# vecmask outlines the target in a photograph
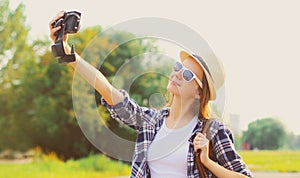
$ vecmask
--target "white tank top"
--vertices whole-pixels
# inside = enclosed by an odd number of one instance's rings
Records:
[[[197,116],[195,116],[188,124],[181,128],[177,129],[170,129],[166,127],[165,119],[161,128],[156,135],[153,141],[149,147],[148,154],[148,159],[147,157],[149,168],[150,168],[151,178],[183,178],[187,178],[187,159],[189,144],[188,140],[191,135],[193,130],[197,123]]]

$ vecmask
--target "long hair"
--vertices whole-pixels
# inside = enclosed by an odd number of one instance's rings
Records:
[[[208,84],[205,74],[203,77],[203,82],[202,80],[203,86],[203,90],[199,89],[200,95],[201,96],[200,101],[199,116],[197,117],[202,118],[208,119],[210,115],[210,111],[209,104],[210,93]]]
[[[203,82],[202,80],[203,85],[203,89],[202,90],[199,86],[200,100],[199,113],[198,118],[201,119],[199,118],[209,119],[210,115],[210,111],[209,104],[210,93],[208,83],[205,75],[203,75]],[[169,93],[167,106],[170,107],[173,101],[174,95],[170,93]]]

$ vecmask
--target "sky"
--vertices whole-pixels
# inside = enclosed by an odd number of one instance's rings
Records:
[[[226,103],[225,112],[240,115],[241,128],[245,131],[248,123],[258,118],[273,117],[279,118],[289,131],[300,134],[299,120],[300,82],[300,55],[299,51],[300,45],[300,10],[299,12],[300,2],[296,0],[256,0],[248,1],[242,0],[212,1],[196,0],[190,1],[158,0],[144,1],[138,0],[116,1],[118,0],[97,1],[87,0],[83,1],[75,0],[58,0],[44,1],[22,0],[11,0],[10,4],[13,9],[22,1],[26,7],[27,24],[31,27],[30,35],[32,39],[49,35],[48,22],[61,10],[77,10],[82,12],[81,26],[86,27],[96,25],[100,25],[105,27],[114,25],[131,19],[143,17],[159,17],[171,19],[186,25],[199,33],[207,42],[224,65],[226,76]]]

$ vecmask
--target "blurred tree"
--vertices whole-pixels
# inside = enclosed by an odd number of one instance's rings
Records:
[[[242,148],[242,137],[240,133],[240,135],[236,134],[234,134],[234,145],[236,150],[241,150]]]
[[[15,10],[9,9],[9,0],[0,1],[0,34],[1,38],[0,49],[0,127],[1,131],[0,138],[0,149],[7,149],[24,150],[36,146],[42,147],[44,151],[53,151],[66,158],[72,157],[76,158],[88,155],[89,153],[98,151],[87,139],[80,128],[76,119],[72,103],[72,86],[79,86],[78,91],[87,91],[93,94],[93,97],[87,97],[85,92],[75,93],[75,97],[81,96],[81,107],[88,116],[82,123],[87,125],[95,140],[101,140],[101,128],[98,118],[93,117],[92,110],[88,108],[96,101],[100,110],[100,114],[108,127],[118,135],[130,140],[135,140],[135,132],[111,119],[106,110],[99,104],[100,96],[95,90],[89,90],[85,85],[73,83],[73,69],[64,65],[60,65],[48,49],[51,43],[48,39],[39,39],[29,43],[28,34],[29,28],[25,25],[24,5],[20,4]],[[162,56],[149,57],[147,61],[142,54],[158,51],[153,39],[140,39],[127,32],[121,31],[112,31],[103,34],[100,26],[83,29],[75,35],[70,36],[70,43],[76,44],[76,51],[107,76],[109,80],[120,88],[125,88],[141,105],[150,106],[149,98],[158,92],[164,94],[168,80],[166,76],[171,70],[168,60]],[[161,106],[164,101],[156,98],[152,102],[152,106]],[[119,75],[118,82],[113,82],[120,69],[124,69],[125,75]],[[128,152],[133,150],[121,148],[118,150]],[[132,60],[137,61],[126,65]],[[142,73],[145,68],[148,72]],[[110,144],[108,139],[106,145]]]
[[[284,144],[286,139],[286,133],[283,125],[278,119],[270,118],[265,118],[263,119],[259,119],[253,122],[249,123],[248,128],[243,134],[243,141],[246,142],[250,143],[252,149],[256,148],[261,149],[270,149],[272,150],[281,148]]]
[[[293,150],[300,149],[300,135],[296,135],[292,132],[291,132],[287,134],[287,138],[284,146],[286,146],[283,148],[287,149],[291,149]]]
[[[0,35],[1,39],[0,46],[0,120],[0,128],[2,132],[0,136],[0,149],[4,149],[6,147],[16,147],[17,144],[19,149],[25,149],[32,146],[31,139],[24,133],[28,127],[28,115],[29,113],[27,108],[30,108],[30,103],[27,103],[26,99],[20,97],[22,92],[22,80],[25,75],[31,75],[36,69],[33,65],[38,61],[32,49],[27,40],[29,28],[25,24],[26,18],[24,15],[24,5],[22,4],[18,5],[16,9],[12,10],[9,7],[9,0],[4,0],[0,2]],[[24,66],[28,66],[28,70],[25,70]]]
[[[295,145],[295,149],[296,149],[300,150],[300,135],[297,135]]]

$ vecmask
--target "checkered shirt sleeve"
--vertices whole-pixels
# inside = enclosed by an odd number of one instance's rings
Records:
[[[112,106],[107,104],[107,103],[102,97],[101,100],[101,104],[105,106],[107,108],[110,113],[112,118],[123,123],[136,130],[140,130],[145,122],[153,126],[156,124],[157,111],[153,109],[150,109],[146,107],[142,107],[137,104],[133,99],[129,97],[128,93],[124,90],[120,90],[120,91],[124,96],[125,97],[123,101],[117,104]]]
[[[215,151],[216,158],[219,164],[228,169],[237,172],[239,172],[249,177],[253,177],[252,173],[251,172],[236,151],[233,142],[233,137],[231,132],[229,129],[225,128],[224,123],[220,122],[219,121],[219,126],[218,130],[216,134],[212,139],[213,150]]]

